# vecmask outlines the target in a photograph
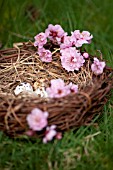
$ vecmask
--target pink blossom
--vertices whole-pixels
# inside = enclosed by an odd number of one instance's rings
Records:
[[[51,51],[47,50],[44,48],[39,48],[38,51],[39,56],[42,61],[45,62],[51,62],[52,60],[52,55]]]
[[[83,39],[87,41],[89,44],[90,42],[93,37],[93,35],[91,35],[88,31],[84,31],[80,34],[82,34]]]
[[[70,89],[70,92],[75,93],[79,92],[78,91],[78,85],[76,85],[71,82],[70,81],[69,85],[66,86]]]
[[[58,25],[55,25],[49,24],[47,29],[45,31],[46,36],[51,40],[51,41],[56,42],[59,44],[60,44],[64,36],[68,34],[66,33],[65,33],[61,26],[57,24]]]
[[[86,52],[84,52],[83,55],[83,57],[87,59],[89,56],[90,55]]]
[[[57,132],[56,136],[54,137],[59,140],[62,139],[62,133],[61,132]]]
[[[41,131],[45,126],[46,128],[48,121],[47,123],[48,112],[45,112],[44,110],[44,112],[41,110],[37,108],[35,108],[30,112],[32,113],[28,114],[27,119],[26,117],[29,127],[34,131]]]
[[[30,129],[24,133],[28,136],[34,136],[35,135],[35,131],[34,131]]]
[[[55,129],[56,129],[56,125],[52,125],[52,126],[46,128],[46,133],[44,138],[43,139],[43,143],[48,143],[46,142],[50,141],[56,136],[57,132]]]
[[[94,62],[91,66],[92,73],[93,71],[94,73],[94,74],[98,75],[103,73],[103,70],[105,66],[105,62],[102,62],[98,60],[98,59],[94,57]]]
[[[63,49],[68,48],[72,46],[71,36],[65,36],[64,39],[63,43],[61,43],[60,48],[61,49]]]
[[[91,35],[90,34],[88,31],[84,31],[81,33],[80,34],[80,30],[74,30],[76,31],[72,32],[72,39],[73,43],[76,47],[80,47],[84,44],[89,44],[90,43],[92,38],[94,37]]]
[[[81,36],[80,30],[75,30],[75,31],[70,33],[72,33],[71,39],[73,43],[76,47],[81,47],[83,43],[84,44],[85,42],[87,42],[82,39],[82,34]]]
[[[83,65],[83,64],[85,61],[83,57],[78,50],[77,51],[75,47],[70,47],[62,50],[61,51],[61,63],[64,69],[65,68],[68,72],[70,71],[79,70]]]
[[[47,43],[47,38],[45,33],[42,32],[38,34],[34,37],[35,39],[34,46],[44,47],[42,46]]]
[[[77,40],[75,44],[76,47],[80,47],[84,44],[87,44],[87,41],[82,39],[78,40]]]
[[[54,79],[52,80],[51,81],[51,86],[47,88],[46,87],[46,91],[48,95],[48,97],[53,98],[58,98],[63,97],[69,94],[70,93],[70,89],[66,87],[64,81],[61,79]]]

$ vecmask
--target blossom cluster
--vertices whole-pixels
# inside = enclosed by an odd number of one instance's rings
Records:
[[[84,31],[80,32],[80,30],[76,30],[72,32],[71,31],[71,35],[68,35],[68,33],[64,31],[62,27],[61,26],[57,24],[55,25],[49,24],[47,29],[45,31],[38,34],[34,37],[35,39],[34,46],[38,47],[38,54],[42,62],[52,62],[52,51],[48,50],[50,49],[45,49],[45,43],[46,45],[49,40],[52,44],[57,44],[58,47],[59,45],[60,52],[61,56],[60,54],[61,63],[62,67],[69,72],[72,71],[79,71],[85,62],[86,61],[84,60],[89,58],[89,54],[87,52],[83,52],[81,55],[80,48],[85,44],[90,44],[93,37],[88,31]],[[96,61],[94,58],[94,62],[91,66],[91,69],[93,73],[97,75],[102,74],[105,64],[104,62],[100,62],[97,58]]]
[[[45,33],[42,32],[37,35],[33,38],[35,38],[34,46],[38,46],[38,53],[40,57],[40,59],[44,62],[51,62],[52,60],[52,52],[49,50],[44,48],[44,46],[47,42],[48,40],[55,44],[58,44],[60,48],[61,56],[61,63],[63,67],[64,68],[68,71],[80,70],[78,69],[82,66],[85,61],[83,57],[77,49],[77,47],[81,47],[83,44],[87,44],[91,42],[91,39],[94,37],[87,31],[83,31],[82,33],[78,30],[73,31],[75,32],[71,32],[72,35],[70,36],[66,33],[60,25],[55,25],[49,24],[47,30],[46,28]],[[68,54],[65,56],[66,52]]]
[[[31,112],[32,113],[28,114],[27,119],[26,117],[30,130],[26,131],[26,135],[31,136],[32,136],[36,133],[34,132],[42,131],[44,128],[45,132],[45,135],[43,139],[43,143],[47,143],[47,142],[52,140],[55,136],[56,139],[60,139],[62,138],[62,134],[61,133],[56,131],[56,125],[54,125],[48,126],[48,120],[47,120],[49,113],[47,111],[43,111],[38,108],[34,108]]]
[[[38,54],[40,58],[43,62],[51,62],[52,60],[52,52],[49,50],[44,48],[44,45],[49,41],[50,41],[54,44],[55,44],[59,45],[61,56],[61,63],[64,69],[65,69],[69,72],[70,71],[78,70],[82,67],[84,62],[85,62],[84,58],[88,58],[88,54],[87,57],[83,57],[87,55],[84,55],[82,56],[77,48],[81,47],[84,44],[88,44],[90,43],[93,36],[87,31],[80,32],[80,30],[76,30],[73,32],[71,32],[71,36],[68,36],[67,32],[65,32],[61,26],[57,24],[58,25],[55,25],[49,24],[47,29],[45,31],[38,34],[34,37],[35,39],[34,46],[37,46],[38,48]]]

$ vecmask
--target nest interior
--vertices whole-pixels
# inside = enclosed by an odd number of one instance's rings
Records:
[[[27,43],[22,43],[18,46],[0,51],[0,130],[13,137],[25,134],[25,133],[28,128],[26,117],[31,111],[34,108],[38,108],[45,111],[49,112],[48,124],[51,125],[55,124],[59,131],[64,131],[69,129],[73,127],[79,127],[82,125],[87,125],[91,122],[95,115],[100,114],[104,105],[109,100],[110,92],[113,87],[113,70],[106,66],[103,73],[98,76],[94,75],[91,71],[90,66],[94,58],[91,56],[86,60],[85,64],[80,71],[68,72],[62,68],[60,60],[60,53],[58,47],[47,44],[48,48],[51,48],[53,56],[53,61],[50,63],[46,63],[42,62],[37,54],[37,48],[33,46],[32,41]],[[45,87],[49,87],[51,79],[56,79],[58,78],[63,79],[67,84],[71,82],[79,85],[79,92],[76,94],[71,94],[67,96],[61,98],[53,99],[43,98],[37,95],[27,94],[22,94],[15,97],[14,91],[15,87],[22,82],[27,82],[31,84],[34,89],[36,82],[40,88],[43,83]]]

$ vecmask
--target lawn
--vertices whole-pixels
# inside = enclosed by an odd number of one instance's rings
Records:
[[[1,48],[12,47],[14,42],[25,42],[30,40],[34,42],[34,36],[38,33],[44,31],[48,24],[59,24],[63,27],[65,31],[69,32],[76,29],[85,30],[89,31],[94,37],[92,42],[93,43],[86,47],[88,52],[94,55],[99,56],[101,51],[103,58],[107,61],[107,65],[113,67],[113,47],[112,49],[113,41],[113,30],[112,32],[113,24],[112,13],[113,5],[113,0],[106,0],[101,1],[99,0],[53,0],[7,0],[0,0],[0,44]],[[39,139],[31,141],[27,138],[21,140],[19,139],[11,139],[0,132],[0,170],[70,170],[113,170],[113,99],[113,94],[111,98],[104,108],[102,115],[98,120],[97,116],[94,121],[95,125],[93,125],[86,127],[81,127],[76,131],[72,130],[65,132],[62,140],[58,141],[56,140],[47,144],[42,144],[42,141]]]

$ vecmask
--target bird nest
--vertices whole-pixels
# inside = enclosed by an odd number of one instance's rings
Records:
[[[94,57],[90,55],[85,61],[84,65],[80,69],[79,71],[68,71],[62,67],[61,62],[59,49],[57,45],[51,45],[51,42],[46,44],[47,48],[52,48],[52,62],[42,62],[37,54],[37,47],[35,47],[32,42],[20,43],[18,46],[0,51],[0,130],[12,137],[23,136],[21,135],[38,136],[44,136],[45,132],[45,127],[41,130],[34,131],[30,131],[31,129],[28,124],[27,118],[33,110],[37,108],[44,112],[50,113],[49,114],[47,119],[49,128],[54,125],[56,126],[52,129],[56,128],[58,133],[63,132],[72,128],[77,128],[83,125],[89,125],[92,121],[95,116],[101,114],[103,107],[109,99],[111,90],[113,87],[113,71],[110,67],[105,66],[103,73],[99,75],[96,75],[92,72],[91,67]],[[44,85],[44,89],[50,87],[50,82],[54,79],[62,79],[68,87],[70,82],[78,85],[78,92],[74,93],[72,90],[69,94],[59,97],[45,97],[40,95],[33,92],[23,92],[18,95],[14,93],[17,86],[21,83],[25,82],[29,83],[32,87],[35,92],[36,88],[41,89]],[[85,51],[81,51],[82,54]]]

